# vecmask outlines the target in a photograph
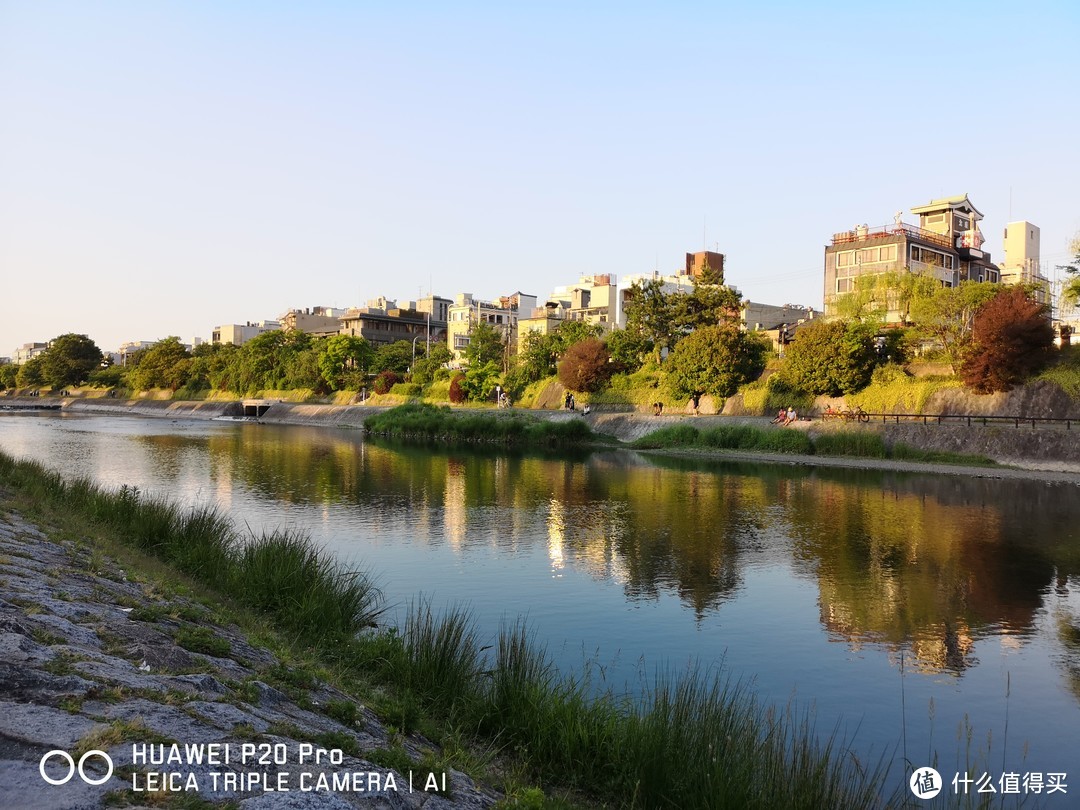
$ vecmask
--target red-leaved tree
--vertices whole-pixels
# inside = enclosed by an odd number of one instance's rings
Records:
[[[558,366],[558,376],[561,383],[569,390],[580,392],[588,392],[597,391],[605,385],[611,375],[610,356],[603,342],[595,337],[590,337],[573,344],[565,352]]]
[[[1031,299],[1021,286],[1014,286],[1000,292],[977,311],[973,323],[973,343],[962,362],[960,371],[964,384],[980,393],[1007,391],[1041,369],[1049,359],[1054,336],[1049,317],[1049,308]]]

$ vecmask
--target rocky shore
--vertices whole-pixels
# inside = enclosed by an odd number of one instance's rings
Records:
[[[118,806],[193,807],[229,806],[250,810],[303,810],[307,808],[488,808],[500,798],[454,768],[438,768],[438,750],[422,738],[398,734],[355,699],[248,639],[237,626],[220,622],[206,600],[174,594],[169,586],[128,569],[88,538],[61,539],[14,511],[0,511],[0,805],[25,810],[69,810]]]

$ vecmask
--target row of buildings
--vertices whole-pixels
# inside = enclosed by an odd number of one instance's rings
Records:
[[[360,336],[376,346],[402,341],[433,343],[445,342],[453,355],[453,364],[463,364],[474,324],[485,323],[502,333],[509,347],[520,348],[530,333],[550,334],[568,320],[585,321],[605,331],[626,326],[626,303],[632,287],[646,281],[657,281],[664,292],[689,292],[707,268],[723,279],[724,257],[720,252],[687,253],[684,266],[673,273],[630,274],[618,279],[613,273],[584,276],[574,283],[557,287],[545,298],[519,291],[486,300],[469,293],[459,293],[452,299],[434,295],[401,303],[382,297],[367,302],[367,306],[345,309],[321,306],[290,310],[274,320],[217,326],[213,332],[212,342],[240,344],[263,332],[278,329],[303,331],[319,337],[340,334]],[[776,306],[745,302],[742,317],[747,328],[774,333],[776,342],[782,342],[785,328],[822,314],[809,307],[792,305]]]
[[[473,325],[483,322],[502,332],[509,347],[520,347],[530,333],[549,334],[566,320],[581,320],[606,330],[626,327],[626,303],[632,287],[646,281],[658,281],[664,292],[688,292],[707,269],[723,282],[725,256],[717,251],[686,253],[684,266],[671,273],[630,274],[619,278],[612,274],[585,275],[575,283],[559,286],[544,298],[518,291],[492,299],[481,299],[470,293],[459,293],[452,299],[433,295],[400,303],[384,297],[369,300],[365,306],[345,309],[320,306],[290,310],[272,320],[220,325],[213,329],[212,343],[241,345],[259,334],[276,329],[298,330],[318,336],[341,334],[361,336],[376,346],[402,341],[433,343],[446,342],[457,364],[463,363]],[[892,272],[919,272],[933,277],[944,286],[955,286],[964,280],[1029,284],[1044,303],[1050,300],[1049,282],[1040,269],[1040,228],[1027,221],[1009,222],[1004,231],[1004,260],[999,266],[983,248],[985,241],[979,226],[984,217],[966,195],[935,200],[911,209],[919,224],[903,223],[902,212],[896,212],[892,224],[872,227],[865,224],[834,234],[824,250],[824,315],[836,315],[839,300],[855,291],[861,277]],[[772,305],[745,301],[741,313],[744,328],[769,334],[779,351],[800,326],[823,314],[808,306]],[[133,353],[152,344],[147,341],[132,341],[111,352],[114,363],[125,365]],[[10,360],[20,364],[46,350],[47,343],[30,343],[18,348]],[[901,325],[904,317],[896,302],[889,302],[885,320],[889,325]],[[192,348],[203,341],[194,338]]]

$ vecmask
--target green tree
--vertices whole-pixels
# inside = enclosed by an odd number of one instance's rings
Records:
[[[567,389],[579,392],[588,392],[597,391],[605,385],[613,372],[610,362],[610,356],[604,343],[597,338],[591,337],[570,346],[564,353],[558,365],[558,378]]]
[[[999,291],[1000,293],[980,307],[974,318],[972,346],[966,352],[960,371],[964,383],[979,393],[1007,391],[1041,369],[1049,360],[1054,338],[1048,306],[1035,302],[1020,285]]]
[[[56,389],[77,385],[87,380],[91,372],[100,367],[103,360],[102,352],[87,335],[69,333],[60,336],[51,341],[47,350],[40,356],[41,360],[40,372],[44,382]]]
[[[834,320],[830,321],[816,321],[798,330],[794,341],[789,345],[779,373],[784,381],[795,389],[816,395],[823,394],[834,396],[856,392],[867,385],[878,360],[874,338],[875,331],[872,325],[853,321]]]
[[[370,369],[374,361],[375,353],[366,339],[360,336],[338,334],[328,338],[322,346],[322,350],[318,360],[318,367],[322,378],[331,390],[341,390],[350,371],[365,373]]]
[[[570,346],[587,339],[600,337],[603,332],[603,327],[584,320],[568,319],[561,322],[556,329],[554,334],[556,338],[560,353]]]
[[[686,294],[675,294],[671,300],[675,309],[675,322],[685,333],[702,327],[717,325],[723,323],[735,323],[739,321],[742,302],[741,295],[738,290],[724,285],[721,276],[706,266],[701,276],[694,278],[692,293]]]
[[[520,378],[523,387],[528,384],[552,375],[556,373],[559,354],[564,348],[562,341],[557,333],[542,334],[538,332],[530,332],[525,337],[516,358],[514,366],[515,376]]]
[[[1068,275],[1062,290],[1062,301],[1069,306],[1080,306],[1080,233],[1071,241],[1069,249],[1073,256],[1071,263],[1059,266],[1059,269],[1066,271]]]
[[[128,384],[135,390],[149,390],[153,388],[165,388],[175,391],[187,383],[191,370],[192,362],[190,354],[177,336],[170,336],[136,352],[132,359],[132,364],[127,374]]]
[[[998,283],[962,282],[956,287],[946,287],[936,284],[919,288],[911,303],[911,317],[915,324],[916,335],[934,341],[940,345],[945,357],[955,372],[972,341],[975,312],[1003,289]]]
[[[18,387],[22,388],[33,387],[39,387],[45,385],[45,379],[43,373],[43,356],[39,355],[29,359],[24,363],[19,366],[16,378]]]
[[[233,362],[239,348],[232,344],[203,343],[192,350],[192,361],[187,388],[194,390],[210,389],[223,391],[234,390],[231,385],[234,368]]]
[[[677,309],[671,297],[663,291],[663,282],[653,279],[635,283],[627,290],[624,308],[626,313],[626,330],[637,334],[644,340],[652,344],[658,360],[661,352],[674,346],[678,336]]]
[[[468,365],[479,367],[494,362],[501,368],[503,363],[505,348],[502,334],[494,327],[486,322],[480,321],[472,326],[469,333],[470,341],[465,353]]]
[[[498,383],[501,367],[497,361],[490,361],[483,364],[474,364],[470,365],[460,383],[460,387],[468,399],[477,402],[486,401],[493,398],[495,387]]]
[[[739,386],[756,378],[764,371],[768,345],[756,335],[739,329],[733,322],[700,327],[680,341],[666,364],[666,373],[671,390],[678,395],[696,400],[701,396],[707,394],[717,398],[725,398],[733,395]]]
[[[18,366],[11,363],[6,363],[0,366],[0,390],[15,388],[18,374]]]
[[[617,371],[631,373],[638,370],[642,365],[646,357],[653,349],[653,344],[639,331],[628,329],[615,329],[606,336],[605,341],[614,366]]]
[[[440,342],[433,345],[429,353],[422,357],[418,356],[412,367],[412,381],[421,385],[427,385],[433,381],[438,370],[444,367],[453,359],[453,355],[446,343]]]
[[[384,344],[377,347],[371,365],[371,372],[378,373],[384,371],[392,371],[403,376],[411,367],[413,360],[413,345],[411,341],[405,340],[400,340],[389,344]],[[421,354],[425,350],[418,340],[417,352]]]

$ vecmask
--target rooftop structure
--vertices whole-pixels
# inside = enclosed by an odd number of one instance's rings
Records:
[[[827,316],[835,315],[838,298],[855,291],[858,278],[890,272],[912,272],[926,274],[936,279],[944,286],[954,286],[965,280],[996,282],[1000,280],[1000,269],[992,262],[990,254],[981,250],[984,240],[977,224],[983,216],[964,195],[938,200],[910,209],[920,217],[918,226],[902,223],[901,212],[895,213],[893,224],[873,227],[864,224],[833,235],[831,243],[825,247],[824,288],[825,312]],[[899,324],[905,319],[898,302],[889,302],[886,323]]]

